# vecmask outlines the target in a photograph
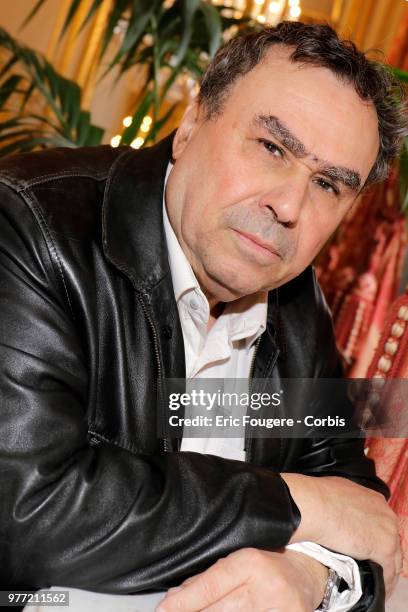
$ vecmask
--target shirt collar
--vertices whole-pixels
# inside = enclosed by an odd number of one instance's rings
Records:
[[[253,341],[262,334],[266,327],[268,300],[268,291],[260,291],[254,294],[245,296],[227,304],[221,317],[227,317],[230,338],[234,340],[250,337]],[[163,219],[168,252],[169,264],[171,272],[175,297],[177,304],[185,292],[193,290],[199,291],[206,301],[205,296],[201,289],[190,264],[182,249],[169,220],[166,207],[165,192],[168,178],[173,167],[171,162],[167,166],[163,195]]]
[[[199,284],[195,276],[191,266],[184,253],[179,243],[175,233],[170,223],[167,212],[165,198],[165,193],[168,177],[174,165],[170,162],[167,168],[164,186],[163,197],[163,219],[168,252],[169,264],[171,272],[174,291],[176,302],[178,302],[182,295],[186,292],[192,289],[199,289]]]

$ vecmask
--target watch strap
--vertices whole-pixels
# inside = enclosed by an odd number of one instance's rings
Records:
[[[341,578],[333,568],[329,568],[329,572],[323,599],[320,605],[317,610],[319,612],[324,612],[329,610],[337,594],[338,590],[341,580]]]

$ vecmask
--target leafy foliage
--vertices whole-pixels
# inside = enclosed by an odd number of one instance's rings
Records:
[[[191,45],[198,42],[200,51],[206,51],[212,58],[221,43],[223,27],[222,7],[216,7],[203,0],[176,0],[172,2],[160,0],[115,0],[103,34],[103,43],[101,49],[101,58],[105,53],[108,47],[115,37],[115,30],[118,24],[124,24],[124,35],[109,68],[119,63],[123,72],[133,64],[134,57],[142,43],[145,34],[157,30],[165,41],[173,37],[177,43],[177,64],[182,63]],[[63,35],[81,7],[81,0],[72,0],[62,29]],[[82,27],[86,24],[105,0],[94,0],[83,20]],[[23,25],[29,22],[48,0],[39,0],[25,21]],[[228,20],[239,23],[248,20]]]
[[[110,44],[116,45],[115,53],[104,74],[116,68],[120,77],[136,64],[145,64],[146,76],[133,112],[133,123],[122,133],[122,144],[130,144],[138,133],[145,115],[151,112],[153,120],[144,142],[153,141],[176,109],[177,103],[165,109],[163,104],[170,89],[182,72],[197,79],[202,75],[209,58],[213,56],[221,43],[223,30],[235,24],[244,24],[248,20],[223,17],[221,7],[215,7],[204,0],[115,0],[103,32],[99,63],[103,60]],[[102,128],[92,124],[90,114],[81,107],[81,89],[76,83],[60,75],[42,55],[19,43],[0,27],[0,48],[7,57],[0,71],[0,155],[30,150],[38,147],[98,145],[102,140],[104,132]],[[71,0],[62,30],[62,37],[83,5],[80,0]],[[84,27],[101,7],[103,0],[92,0],[80,28]],[[22,25],[34,18],[46,0],[39,0]],[[122,37],[116,33],[118,27],[123,31]]]
[[[40,54],[19,43],[0,27],[0,48],[8,58],[0,71],[0,148],[0,155],[31,150],[38,147],[68,146],[70,147],[100,144],[104,133],[103,129],[92,124],[89,112],[81,109],[81,90],[77,84],[59,75],[48,61]]]
[[[133,111],[133,124],[124,130],[121,143],[130,144],[138,132],[144,116],[151,111],[153,116],[153,122],[145,140],[146,143],[155,139],[159,131],[171,117],[177,105],[173,105],[164,111],[163,106],[169,89],[181,74],[187,74],[196,79],[200,78],[209,60],[215,53],[222,42],[223,31],[233,25],[243,26],[249,22],[247,18],[237,19],[223,16],[223,7],[215,7],[205,0],[177,0],[173,2],[160,0],[115,0],[103,32],[99,62],[103,59],[109,46],[114,43],[117,49],[104,74],[117,67],[119,77],[138,63],[146,65],[146,76],[140,96]],[[63,35],[82,6],[80,0],[71,0],[62,31]],[[80,28],[84,27],[102,4],[104,0],[94,0],[84,17]],[[24,23],[32,19],[47,0],[39,0]],[[160,78],[165,72],[166,80],[160,86]],[[119,26],[124,35],[118,36],[116,32]]]

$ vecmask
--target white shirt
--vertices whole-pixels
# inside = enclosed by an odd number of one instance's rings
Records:
[[[182,329],[185,350],[186,380],[199,378],[248,379],[250,372],[250,367],[255,349],[256,340],[266,328],[268,294],[265,290],[229,303],[208,332],[207,327],[209,319],[209,304],[179,243],[168,218],[165,201],[163,196],[163,219],[174,292]],[[335,602],[330,608],[330,612],[346,612],[358,601],[362,593],[358,565],[352,558],[339,554],[330,552],[321,546],[311,542],[303,542],[286,546],[309,555],[328,567],[332,568],[346,581],[350,588],[337,595]],[[182,437],[181,451],[191,451],[216,455],[226,458],[245,461],[244,438]],[[166,175],[166,183],[172,167],[169,163]]]

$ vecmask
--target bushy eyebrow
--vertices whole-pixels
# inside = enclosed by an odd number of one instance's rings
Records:
[[[342,183],[343,184],[352,191],[358,193],[361,187],[361,178],[359,173],[353,170],[344,167],[332,166],[328,164],[323,163],[319,171],[323,175],[327,177],[336,182]]]
[[[254,120],[255,125],[265,130],[276,139],[296,157],[299,158],[311,157],[314,162],[319,164],[319,173],[329,178],[334,181],[342,184],[352,191],[357,193],[361,187],[361,177],[359,172],[349,168],[340,166],[336,166],[327,161],[321,160],[316,156],[309,152],[305,146],[282,121],[275,116],[271,115],[259,115]]]

